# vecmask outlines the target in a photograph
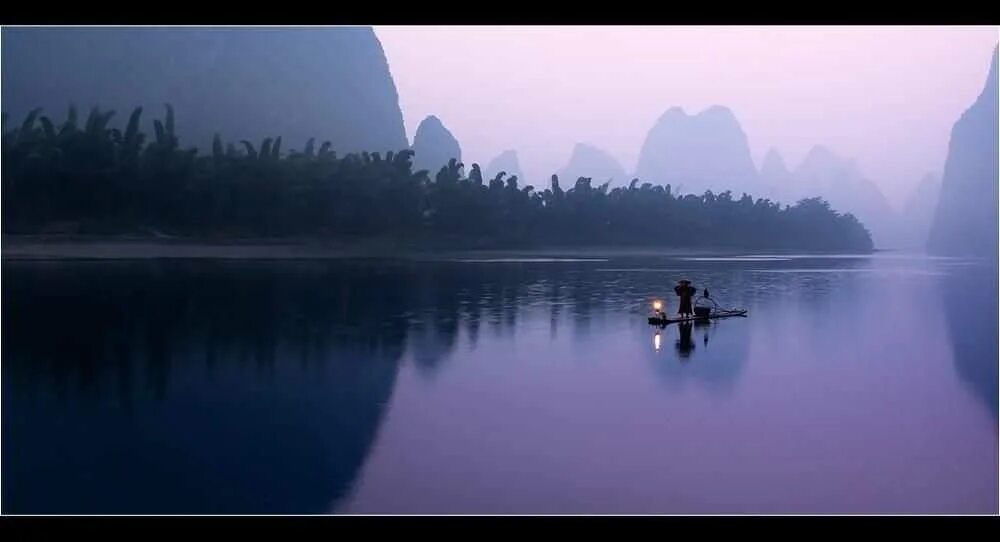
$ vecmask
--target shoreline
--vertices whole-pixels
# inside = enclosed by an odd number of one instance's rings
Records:
[[[609,256],[659,256],[682,255],[690,256],[767,253],[870,255],[886,251],[877,249],[870,253],[858,251],[818,251],[763,249],[715,248],[593,246],[589,247],[565,246],[510,248],[443,248],[427,246],[399,245],[386,240],[351,241],[312,239],[211,239],[96,236],[90,237],[74,236],[3,235],[0,246],[3,261],[61,260],[213,259],[236,260],[418,259],[465,258],[506,258],[528,256],[542,258],[579,258]]]

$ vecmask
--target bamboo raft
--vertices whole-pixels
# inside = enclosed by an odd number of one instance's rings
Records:
[[[707,315],[701,316],[697,315],[683,318],[669,318],[649,317],[647,322],[651,325],[655,325],[664,326],[669,324],[690,321],[702,321],[706,320],[730,317],[741,316],[745,317],[748,311],[745,309],[734,309],[732,310],[717,310]]]

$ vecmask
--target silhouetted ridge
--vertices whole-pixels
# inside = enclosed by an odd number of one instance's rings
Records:
[[[418,170],[426,169],[433,175],[437,173],[439,169],[447,165],[449,160],[453,158],[460,162],[462,158],[460,146],[458,141],[436,116],[428,116],[419,125],[415,135],[412,148],[415,153],[414,160],[414,168]]]
[[[648,134],[641,150],[635,175],[646,180],[671,184],[685,193],[700,194],[707,189],[715,191],[727,190],[757,192],[757,171],[751,157],[747,138],[735,116],[727,107],[713,106],[695,115],[689,115],[677,107],[670,108],[659,118]]]
[[[509,176],[517,176],[524,179],[524,174],[519,161],[516,150],[506,150],[489,162],[484,171],[485,176],[492,178],[501,172],[505,172]]]
[[[625,185],[630,179],[626,179],[626,174],[624,169],[615,158],[605,151],[594,146],[583,143],[577,143],[574,147],[569,161],[566,166],[557,173],[561,178],[574,179],[581,177],[590,177],[601,183],[610,181],[612,185]]]
[[[791,178],[791,173],[788,169],[783,158],[776,149],[770,149],[765,156],[761,167],[760,176],[770,182],[786,182]]]
[[[783,192],[785,201],[795,201],[801,198],[818,196],[825,199],[838,211],[853,214],[867,226],[878,247],[883,248],[898,246],[900,233],[897,215],[876,185],[864,176],[854,161],[842,157],[824,145],[815,145],[807,154],[803,161],[794,171]]]
[[[997,198],[998,176],[998,105],[997,52],[995,48],[984,88],[972,106],[964,112],[952,129],[949,148],[941,183],[940,195],[927,246],[930,252],[938,254],[971,255],[989,255],[995,258],[997,254]]]
[[[252,29],[152,28],[4,28],[2,39],[2,111],[20,119],[37,106],[50,118],[63,118],[68,102],[117,111],[119,123],[137,105],[160,112],[166,102],[183,112],[176,130],[186,143],[208,151],[216,130],[231,139],[256,141],[280,133],[286,149],[302,149],[309,138],[322,133],[339,152],[400,149],[408,146],[397,94],[382,47],[371,27],[346,27],[338,28],[256,28]]]

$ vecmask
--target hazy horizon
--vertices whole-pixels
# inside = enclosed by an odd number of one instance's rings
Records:
[[[926,173],[942,173],[952,126],[982,91],[998,35],[995,27],[435,27],[376,26],[375,31],[384,48],[399,95],[407,134],[411,142],[419,122],[428,115],[438,116],[461,144],[464,162],[485,164],[506,149],[515,149],[529,179],[544,178],[565,166],[575,143],[590,143],[612,154],[631,176],[647,132],[667,109],[677,106],[692,115],[716,104],[730,108],[741,123],[758,169],[768,149],[777,148],[793,170],[813,145],[821,144],[855,161],[897,210]]]

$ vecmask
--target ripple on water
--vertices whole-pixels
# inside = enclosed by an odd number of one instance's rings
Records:
[[[605,262],[610,260],[601,258],[491,258],[489,259],[468,259],[448,260],[464,263],[534,263],[587,262]]]
[[[777,256],[734,256],[730,257],[688,257],[680,258],[681,260],[690,261],[709,261],[732,262],[743,262],[766,261],[791,261],[793,257]]]
[[[595,272],[667,272],[685,272],[690,271],[689,269],[667,268],[600,268],[595,270]]]
[[[878,275],[901,275],[924,276],[946,276],[949,274],[939,271],[908,269],[888,269],[866,268],[790,268],[788,269],[751,269],[746,271],[751,273],[772,274],[799,274],[832,273],[836,274],[845,273],[860,273]]]

